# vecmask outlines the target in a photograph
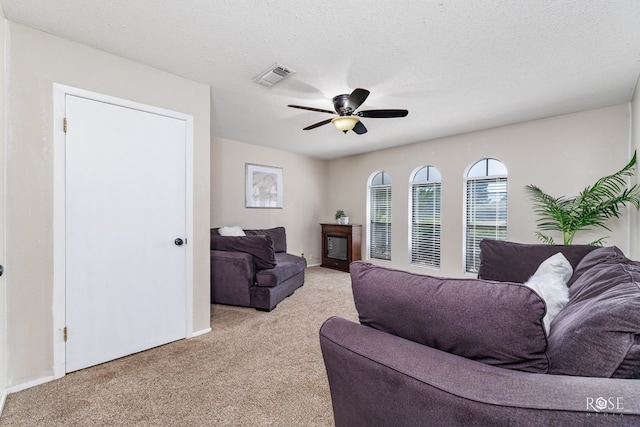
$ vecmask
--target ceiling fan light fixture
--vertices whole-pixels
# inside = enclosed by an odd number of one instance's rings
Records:
[[[337,129],[345,133],[353,129],[354,127],[359,121],[358,117],[354,116],[339,116],[332,119],[331,121]]]

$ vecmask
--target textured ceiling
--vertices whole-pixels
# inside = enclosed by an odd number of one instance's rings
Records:
[[[281,0],[242,1],[232,0],[0,0],[8,19],[212,86],[212,128],[213,136],[307,154],[318,158],[331,158],[630,101],[640,70],[640,0],[546,0],[524,1],[484,0],[465,1],[373,0],[299,0],[294,2]],[[369,89],[372,93],[360,109],[399,108],[409,109],[408,117],[387,119],[362,118],[369,132],[363,135],[341,133],[330,124],[306,132],[301,128],[332,116],[288,108],[287,103],[332,110],[332,96],[349,92],[358,86]],[[298,72],[270,89],[257,84],[252,79],[276,61]]]

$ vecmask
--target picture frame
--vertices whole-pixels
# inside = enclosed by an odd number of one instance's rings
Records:
[[[247,163],[245,165],[246,178],[245,195],[245,208],[251,208],[280,209],[283,207],[283,168]]]

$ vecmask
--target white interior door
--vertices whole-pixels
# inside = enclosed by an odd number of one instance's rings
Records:
[[[186,240],[185,192],[186,142],[185,121],[179,119],[66,94],[65,100],[67,123],[66,143],[65,282],[65,311],[67,332],[66,353],[66,372],[70,372],[183,338],[186,334],[186,299],[185,246],[176,244],[176,239]]]

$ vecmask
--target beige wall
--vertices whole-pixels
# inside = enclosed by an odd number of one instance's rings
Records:
[[[5,250],[5,240],[6,236],[5,219],[5,184],[4,171],[6,170],[5,163],[5,93],[4,89],[5,73],[5,28],[6,24],[3,10],[0,4],[0,46],[2,50],[0,52],[0,166],[0,265],[6,265]],[[7,385],[6,376],[6,282],[4,274],[0,279],[0,411],[1,413],[5,401]]]
[[[490,157],[503,161],[509,170],[508,240],[522,242],[537,242],[534,233],[536,229],[532,205],[523,187],[533,183],[549,194],[573,196],[602,176],[617,171],[629,161],[629,109],[627,104],[615,106],[440,139],[329,161],[327,171],[328,197],[320,218],[325,221],[332,220],[335,209],[344,209],[353,223],[366,223],[366,206],[367,180],[373,172],[384,170],[392,176],[393,185],[392,261],[379,263],[418,272],[451,276],[463,276],[463,175],[467,167],[481,158]],[[430,164],[437,167],[442,174],[442,252],[441,269],[437,271],[409,266],[408,259],[408,184],[410,175],[417,167]],[[625,252],[629,251],[628,223],[626,219],[609,222],[612,232],[596,232],[593,236],[610,235],[606,243],[619,246]],[[585,243],[590,235],[578,235],[575,243]],[[366,258],[364,243],[362,258]]]
[[[211,227],[238,225],[244,228],[268,228],[281,225],[286,227],[288,252],[298,255],[304,253],[309,264],[319,264],[321,247],[320,240],[320,213],[324,208],[326,197],[326,162],[297,154],[229,140],[213,138],[211,149],[211,174],[212,186]],[[250,163],[283,168],[283,209],[265,209],[245,208],[245,163]]]
[[[639,78],[631,104],[630,102],[631,116],[631,151],[635,150],[640,157],[640,80]],[[629,218],[630,225],[629,229],[630,235],[630,249],[629,253],[631,258],[636,260],[640,259],[640,213],[633,209]],[[635,178],[632,182],[640,185],[640,171],[636,172]],[[636,167],[636,171],[640,169],[639,167]]]
[[[58,83],[189,114],[194,116],[194,239],[194,263],[193,328],[197,333],[210,327],[208,234],[209,224],[209,200],[210,88],[76,43],[40,32],[15,23],[8,23],[7,162],[6,176],[7,182],[7,342],[8,385],[15,388],[25,384],[33,384],[53,374],[53,334],[52,311],[53,269],[53,158],[52,102],[53,84]]]

